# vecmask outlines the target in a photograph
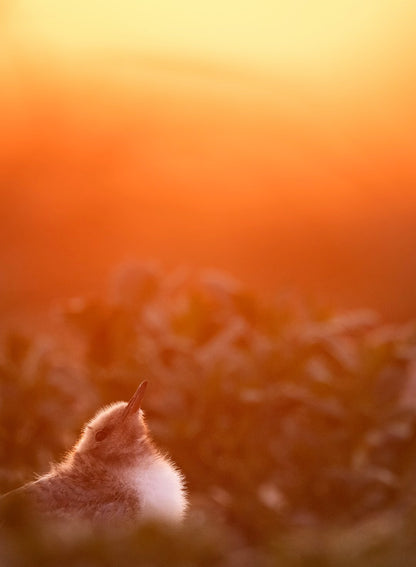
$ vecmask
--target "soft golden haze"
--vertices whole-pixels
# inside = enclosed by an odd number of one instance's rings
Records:
[[[416,147],[416,0],[8,0],[0,4],[0,565],[96,566],[117,557],[117,567],[254,566],[409,567],[416,552]],[[191,506],[183,529],[159,529],[153,520],[178,521],[187,504],[179,471],[183,471]],[[143,407],[155,445],[149,441],[144,422],[136,419],[146,382],[150,381]],[[32,503],[53,520],[53,527],[31,519]],[[173,456],[170,465],[154,448]],[[41,477],[32,485],[33,470]],[[61,527],[59,516],[71,523]]]
[[[113,264],[127,257],[158,258],[169,264],[212,265],[232,271],[253,283],[273,289],[282,284],[327,297],[343,305],[372,305],[407,317],[413,280],[416,269],[409,257],[416,243],[413,227],[416,216],[415,171],[416,3],[388,1],[196,2],[115,1],[63,2],[22,0],[5,4],[2,11],[0,116],[4,135],[0,141],[1,183],[5,203],[0,254],[4,268],[2,304],[76,293],[97,287]]]
[[[214,0],[208,3],[181,0],[174,2],[148,0],[139,2],[131,0],[120,3],[114,0],[98,1],[75,0],[69,3],[59,3],[52,0],[20,0],[11,11],[16,20],[16,28],[23,41],[36,42],[52,49],[86,53],[102,49],[143,49],[159,53],[169,52],[178,55],[189,53],[196,57],[234,61],[246,65],[281,68],[310,77],[317,73],[325,74],[342,66],[373,63],[380,53],[406,45],[406,37],[412,38],[414,28],[410,24],[416,13],[416,7],[409,2],[374,0],[308,1],[308,0],[244,2]]]

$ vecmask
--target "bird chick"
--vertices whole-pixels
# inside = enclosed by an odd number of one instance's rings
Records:
[[[147,384],[142,382],[129,402],[118,402],[102,409],[84,428],[80,438],[62,462],[52,467],[51,471],[38,479],[4,495],[0,500],[2,506],[16,499],[24,501],[36,513],[48,520],[76,521],[100,526],[133,524],[139,521],[160,521],[176,523],[182,519],[187,505],[183,476],[173,463],[159,452],[150,438],[141,408],[141,404]]]

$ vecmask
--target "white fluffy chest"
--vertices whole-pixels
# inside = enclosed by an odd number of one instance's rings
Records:
[[[174,466],[162,457],[158,457],[153,461],[144,466],[136,469],[129,474],[129,483],[136,491],[141,504],[141,516],[143,520],[153,520],[173,522],[177,522],[182,519],[187,505],[184,487],[183,478],[180,472],[176,470]]]

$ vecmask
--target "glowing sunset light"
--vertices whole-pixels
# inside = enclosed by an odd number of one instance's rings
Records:
[[[97,565],[108,555],[123,565],[262,565],[403,566],[416,553],[414,480],[416,467],[416,0],[0,0],[0,547],[0,564],[26,565]],[[156,441],[147,443],[141,403]],[[86,425],[76,445],[76,434],[99,407],[105,407]],[[189,514],[183,526],[176,529],[189,499]]]
[[[416,147],[414,143],[416,86],[416,3],[398,0],[291,0],[227,1],[95,0],[20,0],[6,4],[0,19],[0,117],[4,134],[0,141],[0,162],[8,207],[16,212],[3,219],[4,247],[0,252],[14,294],[25,294],[27,281],[36,281],[38,296],[94,287],[115,263],[126,256],[156,258],[170,262],[218,266],[271,289],[282,282],[328,294],[352,303],[386,305],[386,298],[406,296],[393,282],[410,282],[403,257],[416,245],[413,237],[416,212]],[[64,267],[55,260],[63,255],[68,259]],[[368,284],[377,277],[377,287]]]
[[[377,53],[404,41],[403,36],[412,36],[410,21],[416,16],[416,5],[410,2],[387,0],[344,0],[333,2],[327,0],[259,1],[227,1],[214,0],[208,3],[180,0],[173,2],[149,0],[137,1],[131,0],[120,3],[115,0],[97,1],[74,0],[68,4],[50,0],[22,0],[11,10],[17,22],[22,41],[41,43],[53,49],[86,55],[103,48],[135,50],[142,49],[158,53],[185,54],[203,58],[226,60],[268,68],[279,68],[309,74],[332,72],[338,65],[359,64],[359,59],[369,57],[373,61]]]

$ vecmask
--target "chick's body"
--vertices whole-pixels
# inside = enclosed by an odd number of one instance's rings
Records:
[[[47,474],[4,496],[4,502],[20,499],[28,503],[34,511],[49,520],[74,520],[100,525],[131,524],[142,520],[181,521],[186,508],[186,499],[183,476],[173,464],[157,450],[150,438],[140,405],[145,387],[145,382],[139,388],[129,403],[120,402],[103,409],[86,425],[78,442],[62,462],[57,465]]]

